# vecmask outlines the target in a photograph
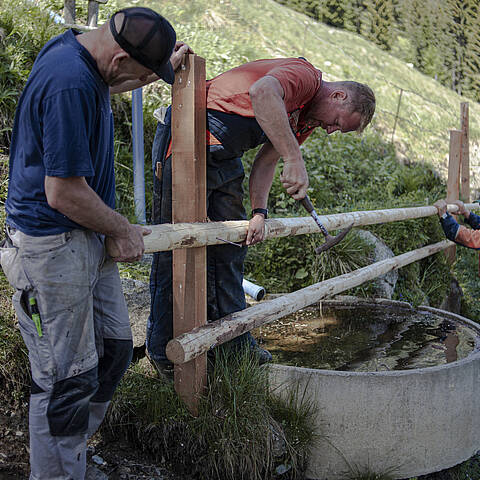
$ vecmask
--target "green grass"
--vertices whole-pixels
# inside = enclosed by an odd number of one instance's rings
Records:
[[[147,450],[159,460],[163,457],[169,466],[178,474],[200,479],[237,480],[267,480],[275,477],[275,472],[286,471],[282,478],[297,479],[302,477],[305,471],[308,453],[316,437],[312,427],[315,411],[305,397],[293,391],[281,398],[271,395],[268,386],[268,370],[258,366],[248,353],[232,355],[226,347],[218,350],[214,369],[210,374],[206,395],[201,399],[198,417],[193,417],[176,395],[172,385],[151,376],[151,370],[147,364],[139,364],[129,370],[122,381],[116,394],[104,429],[108,429],[115,435],[122,434],[143,449]]]

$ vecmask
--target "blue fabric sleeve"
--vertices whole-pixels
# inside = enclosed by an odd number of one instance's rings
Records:
[[[469,225],[475,230],[480,229],[480,216],[477,215],[472,212],[470,212],[470,214],[468,218],[465,218],[465,222]]]
[[[75,176],[92,177],[95,173],[90,152],[90,145],[89,138],[95,133],[91,131],[95,122],[96,109],[95,96],[81,89],[65,89],[45,99],[43,103],[43,113],[42,117],[43,127],[44,166],[46,175],[65,178]]]
[[[447,212],[447,216],[445,219],[441,218],[440,219],[441,224],[447,238],[452,241],[455,241],[459,227],[459,225],[453,217],[453,216],[448,213]]]

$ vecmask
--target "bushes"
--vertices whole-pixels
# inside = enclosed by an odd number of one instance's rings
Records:
[[[14,2],[10,0],[0,0],[0,153],[7,153],[9,148],[15,110],[19,98],[38,52],[49,39],[62,31],[61,27],[54,24],[48,14],[26,2]]]

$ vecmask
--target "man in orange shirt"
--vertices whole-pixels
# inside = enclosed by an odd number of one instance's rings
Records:
[[[308,186],[308,178],[301,152],[300,146],[316,127],[321,127],[329,134],[339,130],[343,132],[362,131],[372,118],[375,108],[375,96],[368,86],[354,82],[327,82],[322,80],[322,73],[303,58],[283,58],[251,62],[228,71],[207,82],[207,213],[210,220],[217,221],[247,219],[243,204],[242,182],[245,177],[241,157],[247,150],[262,145],[256,156],[249,179],[249,186],[252,211],[245,247],[239,248],[228,244],[207,247],[208,319],[212,321],[246,307],[242,285],[244,260],[247,247],[263,240],[268,196],[278,159],[283,157],[282,185],[295,200],[304,199]],[[171,252],[159,252],[154,255],[150,280],[151,298],[151,310],[147,328],[147,352],[161,373],[169,373],[172,367],[165,355],[165,348],[172,335],[172,305]],[[158,124],[153,150],[153,169],[162,172],[161,178],[155,177],[153,223],[171,223],[171,113],[169,108]],[[236,345],[247,344],[261,363],[271,360],[270,354],[259,348],[249,332],[233,341]],[[156,169],[157,162],[161,164],[162,169]]]

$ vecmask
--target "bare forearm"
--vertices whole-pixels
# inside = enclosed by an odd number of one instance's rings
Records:
[[[97,194],[93,191],[82,177],[59,178],[57,177],[46,177],[45,182],[45,187],[48,204],[70,219],[86,228],[103,234],[107,236],[118,237],[123,237],[128,235],[128,231],[130,224],[127,219],[110,208],[105,204]]]
[[[276,166],[279,159],[279,154],[269,142],[268,144],[263,145],[257,155],[253,164],[249,180],[250,199],[252,208],[266,208],[270,189],[272,184]]]
[[[266,76],[255,83],[250,90],[250,96],[256,120],[269,139],[278,154],[286,160],[296,160],[303,161],[298,143],[291,130],[283,98],[283,90],[279,82],[273,77]]]

